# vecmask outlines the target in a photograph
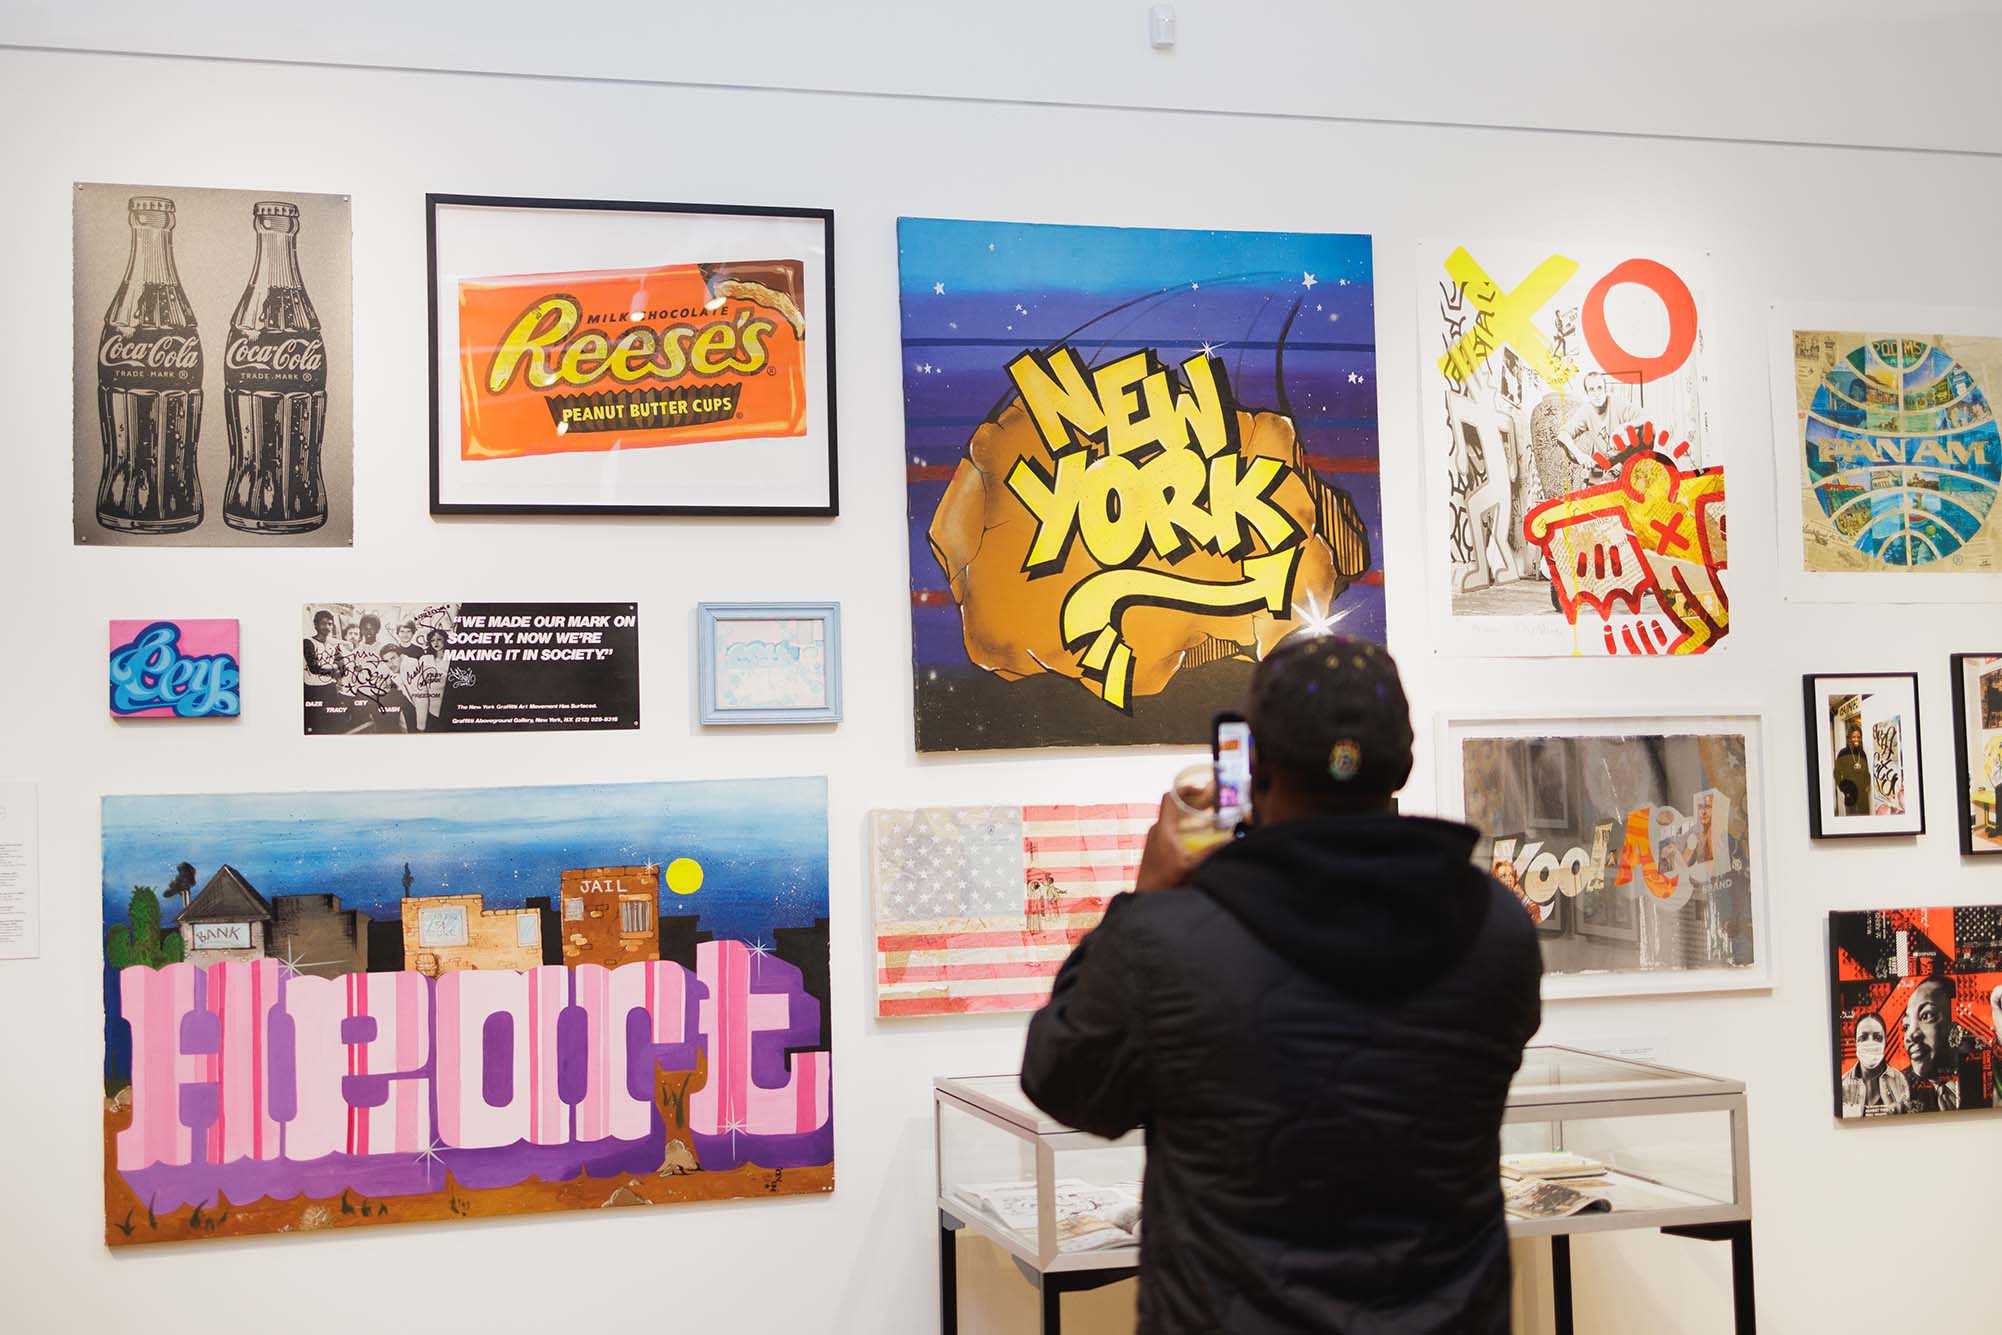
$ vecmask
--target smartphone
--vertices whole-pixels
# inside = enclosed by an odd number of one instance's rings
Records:
[[[1224,826],[1234,826],[1249,816],[1251,801],[1251,772],[1253,743],[1248,722],[1243,715],[1232,712],[1220,712],[1214,716],[1212,724],[1212,756],[1219,820]]]

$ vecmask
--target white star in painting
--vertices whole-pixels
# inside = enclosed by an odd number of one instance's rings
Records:
[[[1315,275],[1311,272],[1305,272],[1303,278],[1302,283],[1304,287],[1310,290],[1316,285],[1318,281]]]
[[[1349,285],[1349,279],[1343,278],[1339,280],[1338,286],[1344,286],[1344,287]]]
[[[311,961],[300,958],[288,937],[286,954],[280,957],[279,962],[282,976],[294,977],[301,976],[305,969],[336,963],[336,961]]]
[[[416,1157],[416,1162],[424,1167],[426,1186],[430,1184],[432,1168],[443,1163],[442,1155],[438,1152],[445,1148],[443,1144],[434,1138]]]
[[[1192,291],[1199,290],[1199,283],[1191,281],[1190,287]]]
[[[1359,373],[1349,372],[1347,378],[1347,382],[1351,384],[1361,384],[1365,382],[1363,378]]]
[[[943,295],[945,291],[945,287],[943,282],[935,282],[933,286],[933,293],[937,295]]]
[[[1213,356],[1215,352],[1226,345],[1206,341],[1201,344],[1199,349],[1203,356],[1208,357]]]

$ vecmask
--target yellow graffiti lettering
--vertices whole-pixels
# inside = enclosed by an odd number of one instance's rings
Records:
[[[1142,468],[1142,487],[1152,498],[1146,508],[1147,541],[1153,550],[1171,563],[1178,560],[1194,546],[1214,542],[1216,525],[1201,503],[1207,474],[1200,453],[1184,447],[1165,450]]]
[[[1556,356],[1533,324],[1533,316],[1570,280],[1580,266],[1576,261],[1556,254],[1545,259],[1513,290],[1505,293],[1463,247],[1455,250],[1444,263],[1449,278],[1464,290],[1469,303],[1481,317],[1437,362],[1438,369],[1450,380],[1462,383],[1478,372],[1492,354],[1506,343],[1552,386],[1562,386],[1578,372],[1576,364]]]
[[[1122,566],[1138,553],[1147,535],[1146,513],[1150,507],[1142,503],[1139,493],[1141,469],[1124,456],[1110,455],[1096,462],[1086,472],[1077,522],[1087,550],[1101,566]]]
[[[1242,557],[1252,550],[1252,534],[1263,540],[1268,550],[1275,550],[1302,537],[1302,530],[1286,513],[1270,503],[1269,494],[1282,481],[1286,470],[1279,460],[1261,456],[1246,461],[1232,454],[1211,459],[1209,466],[1208,510],[1215,525],[1210,542],[1227,556]]]
[[[1023,352],[1006,366],[1044,442],[1054,451],[1072,443],[1066,423],[1073,424],[1083,438],[1097,442],[1105,435],[1104,412],[1078,358],[1070,348],[1064,347],[1047,357],[1033,350]]]
[[[1048,476],[1026,459],[1018,459],[1006,479],[1006,485],[1036,520],[1036,532],[1023,566],[1030,575],[1051,571],[1061,564],[1075,526],[1074,520],[1082,502],[1084,481],[1088,465],[1087,452],[1081,447],[1072,447],[1054,455],[1055,473]]]

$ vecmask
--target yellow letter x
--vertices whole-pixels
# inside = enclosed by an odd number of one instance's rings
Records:
[[[1481,368],[1496,349],[1506,343],[1552,386],[1563,385],[1578,371],[1571,361],[1557,359],[1532,323],[1532,317],[1564,286],[1580,267],[1576,261],[1554,254],[1545,260],[1514,290],[1505,294],[1463,247],[1456,249],[1444,263],[1449,277],[1465,291],[1468,301],[1488,318],[1484,325],[1478,320],[1437,363],[1442,374],[1455,381],[1465,381]]]

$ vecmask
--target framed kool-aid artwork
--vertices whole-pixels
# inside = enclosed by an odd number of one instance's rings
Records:
[[[1207,742],[1211,716],[1240,703],[1257,659],[1293,629],[1316,626],[1379,642],[1385,637],[1371,239],[1360,235],[1115,228],[904,218],[898,225],[916,743],[920,751]]]
[[[1480,830],[1475,859],[1513,892],[1538,929],[1544,962],[1544,994],[1547,998],[1765,988],[1774,981],[1766,873],[1759,719],[1749,715],[1643,717],[1448,719],[1441,728],[1441,808]]]
[[[835,515],[838,508],[834,400],[833,216],[829,209],[428,195],[431,408],[430,509],[435,514]]]

